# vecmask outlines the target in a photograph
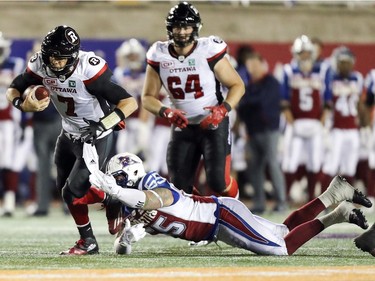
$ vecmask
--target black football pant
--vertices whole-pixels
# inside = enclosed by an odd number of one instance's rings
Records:
[[[172,135],[168,146],[167,157],[168,170],[171,181],[176,187],[185,191],[191,193],[196,176],[197,168],[201,158],[203,156],[207,182],[209,186],[214,192],[221,193],[226,189],[226,177],[229,178],[230,168],[230,161],[228,161],[231,149],[231,137],[229,125],[229,118],[227,117],[221,122],[216,130],[207,130],[201,129],[199,125],[189,125],[183,130],[172,128]]]

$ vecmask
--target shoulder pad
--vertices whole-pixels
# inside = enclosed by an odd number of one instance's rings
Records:
[[[79,57],[80,61],[79,63],[84,75],[89,79],[90,79],[98,74],[103,68],[106,64],[106,61],[102,58],[98,56],[93,52],[86,52],[80,51]]]
[[[204,50],[206,50],[208,59],[214,57],[219,54],[224,53],[226,53],[227,48],[227,44],[219,37],[215,36],[211,36],[209,37],[203,37],[199,39],[198,39]]]
[[[29,60],[27,66],[32,72],[37,73],[41,68],[43,64],[42,59],[41,52],[36,52]]]
[[[211,36],[210,38],[214,43],[219,44],[225,43],[220,37],[216,36]]]
[[[146,57],[148,60],[157,61],[158,54],[162,53],[166,52],[165,51],[168,47],[168,43],[164,41],[157,41],[150,47],[146,54]]]

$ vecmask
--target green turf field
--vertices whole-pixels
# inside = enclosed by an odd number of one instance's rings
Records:
[[[113,238],[107,231],[105,212],[94,205],[90,210],[90,215],[95,234],[100,247],[100,255],[77,257],[67,257],[59,256],[60,251],[68,249],[78,238],[78,233],[71,217],[63,214],[60,209],[54,209],[49,217],[35,218],[26,217],[23,210],[18,210],[13,218],[0,218],[0,269],[12,270],[59,269],[94,269],[121,268],[210,267],[219,267],[296,266],[346,266],[375,265],[375,259],[367,253],[359,251],[354,245],[351,238],[340,238],[346,235],[353,237],[363,231],[354,225],[344,224],[338,225],[326,230],[322,235],[310,241],[301,248],[291,257],[280,257],[258,256],[244,250],[232,248],[222,243],[218,245],[213,243],[204,247],[189,247],[185,241],[163,236],[147,236],[133,247],[133,253],[129,256],[118,256],[113,251]],[[273,221],[282,222],[284,215],[268,215],[267,218]],[[339,238],[332,238],[323,234],[338,234]],[[370,225],[372,224],[371,215],[367,215]]]

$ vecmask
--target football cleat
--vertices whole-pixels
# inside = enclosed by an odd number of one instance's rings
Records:
[[[354,209],[350,212],[349,217],[349,223],[355,224],[362,228],[363,229],[367,229],[368,227],[369,226],[367,221],[361,210],[357,209]]]
[[[190,241],[189,240],[188,245],[192,247],[198,247],[205,246],[211,243],[212,241],[203,240],[198,242]]]
[[[361,192],[357,189],[350,185],[345,178],[339,175],[337,175],[331,182],[329,186],[326,191],[328,194],[329,192],[332,197],[334,202],[332,202],[333,204],[342,202],[342,201],[346,200],[353,203],[359,204],[363,206],[368,208],[372,206],[372,204],[370,200]]]
[[[124,220],[124,216],[122,208],[123,204],[119,201],[112,199],[110,199],[105,206],[106,210],[106,214],[108,225],[108,229],[110,234],[114,235],[120,231]]]
[[[354,244],[355,242],[356,247],[365,252],[367,252],[371,254],[371,255],[375,257],[375,224],[373,224],[370,229],[358,236],[354,239]]]
[[[348,222],[357,225],[363,229],[367,229],[368,228],[368,224],[366,219],[361,210],[355,208],[350,202],[344,201],[333,211],[338,213],[336,214],[339,214],[338,221],[344,222]]]
[[[99,252],[99,247],[94,237],[91,237],[83,239],[82,238],[76,242],[76,243],[73,247],[66,251],[61,252],[60,255],[85,255],[98,254]]]

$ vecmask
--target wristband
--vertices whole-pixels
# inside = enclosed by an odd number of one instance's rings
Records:
[[[161,117],[165,117],[165,113],[164,115],[165,111],[169,108],[164,106],[160,108],[162,109],[159,110],[159,116]]]
[[[20,110],[21,111],[23,111],[23,108],[22,110],[21,105],[23,101],[21,98],[22,97],[17,97],[15,98],[14,98],[12,102],[13,106]]]
[[[232,108],[229,103],[228,103],[224,101],[223,103],[222,103],[224,107],[225,107],[228,112],[229,112],[233,109]]]
[[[125,119],[125,115],[123,113],[119,108],[115,108],[111,113],[104,117],[100,120],[100,125],[106,130],[108,130],[112,128],[118,124],[120,122]]]

